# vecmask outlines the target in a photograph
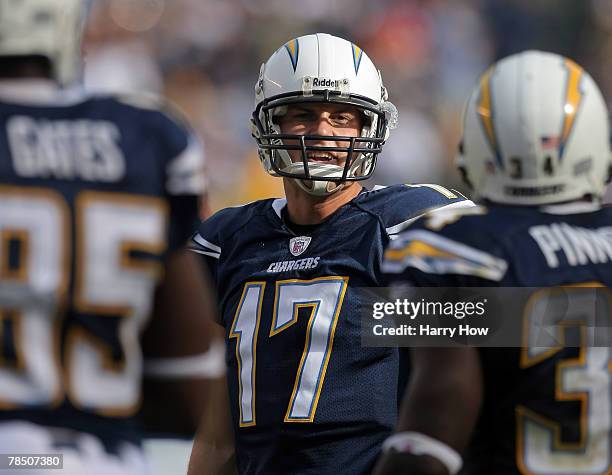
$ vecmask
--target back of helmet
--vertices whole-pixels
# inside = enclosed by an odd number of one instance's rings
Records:
[[[0,3],[0,58],[42,57],[48,59],[51,69],[51,75],[60,85],[67,86],[79,77],[81,65],[80,57],[81,53],[81,42],[86,10],[86,2],[82,0],[13,0]]]
[[[477,198],[515,205],[539,205],[565,202],[589,197],[598,198],[602,196],[611,162],[608,115],[606,104],[599,89],[589,74],[573,61],[555,54],[536,51],[527,51],[501,60],[483,75],[468,103],[465,116],[463,142],[460,160]]]

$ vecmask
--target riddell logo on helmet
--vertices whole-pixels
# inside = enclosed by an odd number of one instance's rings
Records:
[[[314,78],[313,81],[313,87],[335,88],[336,89],[340,88],[341,81],[340,80],[336,80],[324,78]]]

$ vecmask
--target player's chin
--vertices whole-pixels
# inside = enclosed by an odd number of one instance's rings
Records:
[[[327,193],[333,193],[345,187],[348,182],[332,181],[325,181],[325,189]],[[304,187],[308,189],[313,190],[315,186],[313,180],[301,180]]]

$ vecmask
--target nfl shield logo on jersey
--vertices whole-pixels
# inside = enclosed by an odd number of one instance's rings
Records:
[[[293,256],[298,256],[304,252],[308,247],[311,241],[311,237],[305,236],[301,236],[290,239],[289,245],[290,251]]]

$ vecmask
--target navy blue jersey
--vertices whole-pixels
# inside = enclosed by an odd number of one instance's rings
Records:
[[[150,314],[154,292],[161,277],[161,264],[166,253],[185,243],[197,221],[197,196],[203,188],[201,148],[188,129],[159,108],[160,104],[147,98],[67,97],[51,91],[41,100],[14,99],[0,87],[0,420],[21,419],[44,425],[68,427],[96,434],[106,440],[136,440],[134,416],[139,409],[142,356],[138,337]],[[19,91],[37,97],[38,89],[29,84]]]
[[[237,438],[236,443],[239,472],[253,474],[340,473],[355,474],[367,473],[371,468],[382,442],[392,429],[396,420],[398,349],[361,347],[359,304],[354,288],[378,286],[383,248],[392,236],[422,213],[440,207],[472,204],[459,195],[434,185],[399,185],[363,192],[305,235],[295,235],[284,223],[281,210],[285,207],[285,200],[266,200],[220,211],[202,224],[193,239],[193,249],[206,257],[216,280],[222,318],[228,340],[227,355],[230,397]]]
[[[529,330],[524,332],[524,348],[479,348],[484,378],[484,404],[478,424],[466,454],[462,474],[540,475],[569,474],[610,474],[612,459],[610,349],[601,347],[560,348],[530,347]],[[422,286],[466,286],[547,287],[578,284],[612,286],[612,209],[598,209],[587,202],[540,208],[493,206],[446,212],[416,222],[392,242],[385,254],[384,268],[391,282],[403,281]],[[516,317],[528,319],[531,313],[527,312]]]

